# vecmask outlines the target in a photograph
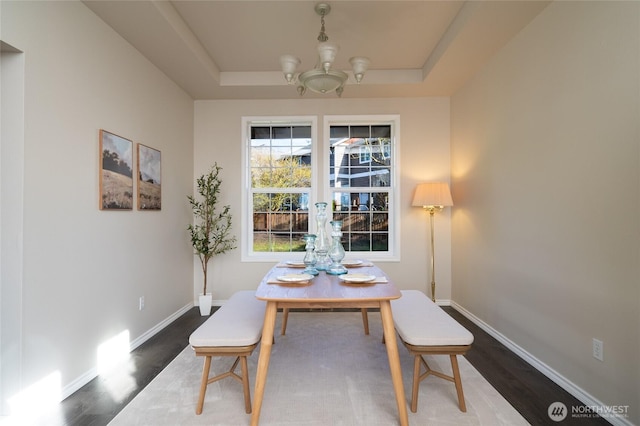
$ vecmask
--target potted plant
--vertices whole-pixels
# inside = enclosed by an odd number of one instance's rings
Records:
[[[201,315],[210,315],[212,301],[212,294],[207,292],[207,282],[208,262],[215,256],[236,248],[236,237],[230,234],[232,219],[229,205],[224,206],[218,211],[218,197],[222,182],[219,175],[222,168],[215,163],[211,170],[197,179],[197,191],[199,197],[187,196],[194,215],[194,223],[188,226],[192,245],[201,263],[203,274],[203,291],[200,296],[199,303]]]

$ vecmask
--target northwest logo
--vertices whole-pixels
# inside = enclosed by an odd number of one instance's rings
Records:
[[[567,417],[568,411],[566,405],[561,402],[554,402],[549,406],[548,411],[548,415],[550,419],[556,422],[559,422],[563,420]]]

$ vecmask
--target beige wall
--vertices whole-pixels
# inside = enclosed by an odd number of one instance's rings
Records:
[[[198,101],[195,108],[194,177],[201,175],[216,161],[223,167],[223,204],[230,204],[234,219],[236,237],[240,237],[240,214],[241,198],[244,193],[242,186],[242,159],[241,120],[243,116],[316,115],[321,129],[324,115],[386,114],[400,114],[400,124],[401,262],[386,262],[383,267],[402,288],[427,290],[428,244],[428,221],[426,213],[419,208],[411,208],[411,200],[415,186],[419,181],[436,180],[448,180],[450,172],[449,141],[449,98],[413,99],[375,99],[359,100],[331,98],[320,100],[307,99],[276,101]],[[233,291],[254,288],[273,263],[241,263],[239,248],[212,260],[209,283],[214,299],[223,300],[229,297]],[[439,299],[450,300],[450,235],[449,212],[445,211],[437,217],[436,267],[438,288],[436,294]],[[200,265],[194,261],[194,296],[202,290]]]
[[[454,199],[452,256],[453,300],[549,368],[580,388],[573,390],[605,405],[630,405],[629,420],[640,424],[640,331],[640,107],[640,2],[557,2],[550,5],[452,99],[452,174]],[[592,337],[604,341],[604,363],[592,358]]]
[[[640,159],[638,122],[640,91],[639,3],[559,2],[552,4],[450,102],[448,98],[416,99],[239,101],[193,101],[79,2],[0,2],[1,39],[26,53],[17,62],[24,70],[24,134],[16,138],[24,152],[20,171],[24,179],[23,206],[24,215],[18,241],[22,275],[7,284],[20,301],[20,366],[25,387],[57,371],[63,390],[70,391],[95,373],[97,345],[127,329],[133,342],[142,338],[174,314],[191,305],[201,287],[201,272],[186,238],[186,225],[192,220],[185,196],[192,192],[194,180],[216,161],[223,167],[223,202],[232,204],[236,235],[240,236],[241,174],[241,120],[242,116],[317,115],[319,125],[324,115],[399,114],[401,118],[401,261],[383,265],[401,288],[428,290],[428,219],[422,210],[410,207],[414,186],[421,181],[453,179],[454,214],[446,210],[436,218],[437,298],[454,301],[566,380],[596,402],[632,406],[632,421],[638,422],[640,372],[636,356],[640,351],[640,271]],[[101,127],[162,151],[163,207],[162,212],[98,212],[98,131]],[[233,291],[253,288],[272,263],[241,263],[239,249],[213,260],[210,284],[216,300],[226,300]],[[604,340],[604,363],[591,358],[591,338]],[[145,295],[146,309],[138,312],[138,297]],[[3,338],[3,371],[7,350]]]
[[[2,364],[3,372],[22,371],[22,387],[27,387],[52,374],[57,377],[63,393],[95,375],[97,346],[125,330],[134,341],[180,310],[192,305],[192,256],[186,235],[186,226],[192,218],[185,198],[192,190],[193,101],[80,2],[13,2],[1,1],[1,39],[24,52],[24,135],[2,143],[23,144],[23,158],[14,158],[24,176],[23,202],[24,226],[21,231],[23,257],[23,276],[3,283],[3,290],[9,286],[21,294],[21,341],[3,342],[2,350],[20,354],[20,366]],[[162,208],[160,212],[98,211],[99,132],[102,128],[157,149],[162,152]],[[146,309],[138,311],[138,299],[145,295]]]

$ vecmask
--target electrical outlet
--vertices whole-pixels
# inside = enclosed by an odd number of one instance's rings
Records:
[[[601,361],[603,361],[603,342],[597,339],[593,338],[593,357]]]
[[[139,310],[142,311],[144,309],[145,305],[144,295],[139,298]]]

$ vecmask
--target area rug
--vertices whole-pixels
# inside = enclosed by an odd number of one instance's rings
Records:
[[[370,335],[364,335],[361,314],[353,312],[291,312],[289,318],[286,336],[278,335],[282,315],[278,313],[276,341],[273,346],[260,419],[260,425],[280,425],[313,426],[342,425],[385,426],[398,424],[398,415],[385,347],[382,341],[382,328],[379,312],[369,313]],[[112,420],[110,426],[153,425],[221,425],[236,426],[250,424],[250,415],[245,413],[242,389],[240,382],[229,378],[209,385],[202,415],[195,414],[203,363],[203,358],[196,356],[188,346],[139,394]],[[463,357],[458,356],[467,409],[466,414],[459,410],[454,383],[431,376],[421,382],[417,414],[408,410],[410,425],[528,425],[520,415]],[[404,384],[408,406],[410,402],[413,360],[405,348],[399,344]],[[432,368],[451,374],[449,356],[433,356],[426,358]],[[213,358],[211,375],[227,371],[233,360],[229,358]],[[248,360],[252,397],[259,347]]]

